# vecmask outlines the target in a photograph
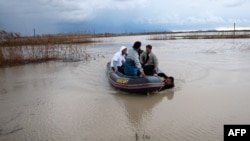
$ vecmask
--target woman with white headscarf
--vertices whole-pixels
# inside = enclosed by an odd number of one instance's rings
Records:
[[[114,72],[118,72],[118,71],[122,73],[124,73],[124,69],[123,65],[125,61],[125,56],[127,53],[127,47],[123,46],[120,48],[120,51],[115,53],[111,60],[111,63],[110,64]]]

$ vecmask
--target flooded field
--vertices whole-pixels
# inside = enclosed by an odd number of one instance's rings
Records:
[[[7,141],[84,141],[137,141],[167,141],[223,141],[223,124],[250,124],[250,55],[250,39],[184,40],[157,41],[149,40],[149,36],[130,36],[125,37],[103,38],[103,42],[92,44],[81,45],[92,57],[89,61],[75,62],[52,61],[46,63],[0,68],[0,141]],[[124,45],[130,48],[137,39],[143,43],[142,50],[147,43],[153,45],[153,52],[158,56],[160,69],[167,74],[176,77],[176,88],[163,91],[155,95],[146,96],[126,93],[115,89],[109,84],[105,72],[107,63],[115,52],[119,50],[120,46]]]

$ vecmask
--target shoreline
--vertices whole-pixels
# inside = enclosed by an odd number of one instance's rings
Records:
[[[193,39],[197,40],[202,39],[250,39],[250,30],[230,30],[228,31],[202,31],[168,32],[156,32],[134,33],[128,33],[116,34],[112,33],[98,34],[66,34],[50,35],[46,35],[31,37],[22,37],[17,34],[4,32],[5,36],[0,31],[0,67],[6,67],[11,66],[22,65],[32,63],[37,63],[49,61],[54,60],[87,60],[91,56],[85,51],[87,50],[76,45],[83,44],[90,44],[99,42],[103,42],[97,38],[108,38],[112,37],[133,36],[139,36],[146,35],[149,37],[144,40],[184,40]]]

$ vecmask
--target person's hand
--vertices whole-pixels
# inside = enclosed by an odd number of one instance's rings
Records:
[[[117,73],[118,71],[118,69],[114,69],[113,72]]]
[[[151,93],[154,94],[158,94],[160,92],[157,90],[155,90]]]
[[[157,73],[154,73],[154,76],[158,76]]]
[[[145,77],[146,76],[143,70],[140,75],[141,77]]]
[[[154,70],[154,73],[157,73],[158,71],[158,69],[156,67]]]

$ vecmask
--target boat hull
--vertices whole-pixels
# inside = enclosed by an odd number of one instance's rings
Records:
[[[143,77],[135,76],[131,76],[123,75],[123,74],[119,72],[115,73],[110,66],[110,63],[107,63],[107,76],[111,85],[116,88],[121,90],[124,91],[132,93],[139,93],[146,94],[149,92],[156,91],[156,90],[160,91],[164,86],[164,84],[161,78],[157,76],[147,76]]]

